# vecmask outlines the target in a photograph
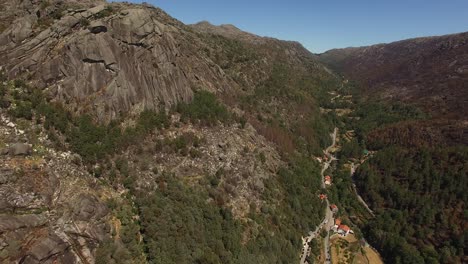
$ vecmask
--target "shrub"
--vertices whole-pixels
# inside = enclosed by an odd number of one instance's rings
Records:
[[[80,26],[83,27],[88,27],[90,24],[89,20],[85,18],[81,18],[79,21]]]
[[[189,119],[193,122],[199,121],[203,124],[210,125],[214,125],[218,121],[224,123],[228,121],[230,117],[229,113],[226,107],[218,101],[214,94],[207,91],[196,91],[192,102],[188,103],[181,103],[177,106],[177,110],[181,115],[183,120]]]
[[[11,114],[17,118],[24,118],[30,120],[32,119],[32,104],[29,102],[18,102],[16,106],[11,112]]]
[[[106,6],[105,9],[94,15],[95,20],[96,19],[99,19],[107,17],[111,15],[115,12],[114,8],[111,6]]]

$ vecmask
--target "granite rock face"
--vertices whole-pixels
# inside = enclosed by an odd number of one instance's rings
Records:
[[[29,137],[28,132],[17,133],[15,124],[3,115],[0,109],[0,140],[9,145],[8,149],[9,155],[0,155],[0,263],[95,263],[95,250],[98,244],[110,236],[110,223],[111,213],[102,197],[102,192],[113,194],[112,190],[97,184],[96,179],[87,172],[86,168],[74,161],[74,156],[67,152],[59,152],[45,146],[47,140],[43,137],[35,144],[42,145],[41,155],[37,153],[37,146],[23,143],[15,143],[16,140],[25,141]]]
[[[233,89],[236,84],[227,78],[221,68],[208,59],[200,50],[202,46],[196,34],[187,29],[183,24],[171,18],[159,9],[150,6],[94,2],[95,6],[71,1],[54,2],[46,8],[32,0],[25,9],[30,11],[20,13],[0,35],[0,65],[11,78],[26,74],[35,86],[48,90],[51,96],[65,103],[77,111],[93,110],[99,120],[105,121],[116,117],[123,113],[171,106],[180,101],[187,101],[193,96],[192,88],[206,89],[215,92]],[[4,1],[3,7],[16,6],[16,10],[25,3],[17,1]]]

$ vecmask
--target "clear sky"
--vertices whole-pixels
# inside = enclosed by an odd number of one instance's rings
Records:
[[[273,37],[286,40],[295,40],[300,42],[311,51],[315,53],[323,52],[329,49],[353,46],[360,46],[388,42],[415,37],[438,35],[468,31],[468,0],[172,0],[171,0],[145,0],[149,3],[161,8],[177,19],[187,24],[195,23],[205,19],[214,24],[233,24],[243,30],[260,35]],[[135,0],[130,2],[143,2]]]

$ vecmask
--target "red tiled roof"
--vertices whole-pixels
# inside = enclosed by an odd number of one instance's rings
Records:
[[[330,207],[332,208],[330,209],[337,209],[338,207],[334,204],[333,203]]]
[[[341,219],[337,218],[336,220],[335,218],[335,225],[338,225],[338,227],[341,223]]]
[[[338,230],[342,230],[346,232],[350,231],[350,230],[349,226],[345,225],[339,225]]]

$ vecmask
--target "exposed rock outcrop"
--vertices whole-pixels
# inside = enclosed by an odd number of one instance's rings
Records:
[[[85,168],[73,162],[74,156],[45,147],[47,140],[43,134],[38,142],[41,147],[41,154],[37,154],[28,144],[9,142],[14,140],[24,141],[29,136],[27,132],[20,135],[15,134],[16,125],[3,116],[0,109],[0,141],[10,144],[9,155],[0,156],[0,263],[94,263],[95,249],[98,244],[109,236],[110,228],[109,224],[110,212],[101,196],[104,191],[108,194],[114,192],[96,184],[96,179],[90,175]]]
[[[8,28],[0,34],[0,64],[8,73],[11,78],[28,72],[34,85],[48,90],[53,97],[69,104],[71,108],[80,111],[93,109],[100,120],[108,120],[130,111],[139,111],[144,108],[156,109],[163,106],[168,107],[180,101],[188,101],[192,96],[192,88],[202,88],[213,92],[229,90],[235,88],[235,83],[230,81],[219,67],[198,50],[202,47],[195,33],[186,30],[184,25],[168,16],[159,9],[148,6],[140,6],[125,4],[100,4],[91,8],[87,5],[67,2],[54,8],[51,12],[61,12],[56,19],[44,21],[44,17],[38,15],[42,10],[40,5],[32,3],[28,6],[31,11],[14,20]],[[51,25],[43,29],[41,25],[47,22]],[[6,1],[10,6],[15,1]]]

